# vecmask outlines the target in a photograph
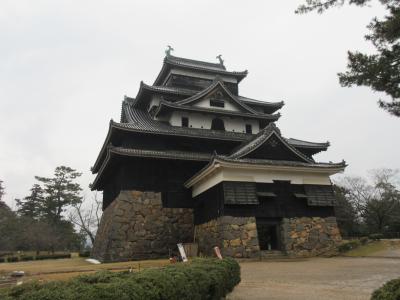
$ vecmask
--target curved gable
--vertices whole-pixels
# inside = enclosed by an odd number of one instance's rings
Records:
[[[270,159],[277,160],[296,161],[309,163],[313,163],[312,159],[308,157],[286,142],[286,140],[281,136],[280,131],[275,124],[271,123],[251,140],[245,143],[233,152],[230,156],[230,158],[238,159],[242,158],[261,159]]]

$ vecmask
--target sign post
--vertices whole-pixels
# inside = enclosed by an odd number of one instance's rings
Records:
[[[184,262],[188,262],[188,261],[183,245],[180,243],[177,244],[183,263]]]

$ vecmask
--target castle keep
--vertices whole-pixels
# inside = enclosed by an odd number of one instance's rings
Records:
[[[96,176],[92,188],[103,192],[103,215],[91,256],[103,261],[112,261],[164,257],[181,242],[197,243],[202,254],[210,255],[213,246],[219,246],[223,255],[238,257],[256,257],[264,251],[277,250],[292,256],[304,256],[317,255],[332,250],[341,239],[334,214],[335,200],[329,176],[344,170],[346,163],[321,163],[314,160],[312,156],[327,149],[330,143],[318,143],[285,137],[275,124],[281,115],[276,112],[283,107],[284,102],[269,102],[247,98],[239,93],[239,84],[247,75],[247,71],[239,72],[228,71],[220,58],[219,64],[171,56],[168,50],[161,69],[152,86],[142,83],[135,98],[127,97],[123,100],[120,122],[110,121],[108,132],[102,148],[92,169]]]

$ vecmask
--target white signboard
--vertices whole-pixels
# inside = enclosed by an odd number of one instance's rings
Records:
[[[219,259],[223,259],[219,248],[217,245],[215,248],[214,246],[214,251],[216,255]]]
[[[183,245],[180,243],[177,244],[177,245],[181,256],[183,261],[183,262],[187,262],[188,261]]]

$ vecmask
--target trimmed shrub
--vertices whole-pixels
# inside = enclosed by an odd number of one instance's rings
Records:
[[[339,245],[338,247],[338,251],[341,252],[346,252],[356,248],[360,246],[361,244],[360,240],[349,240],[351,241],[346,241]]]
[[[371,240],[379,240],[383,238],[384,237],[383,234],[377,233],[373,234],[370,234],[369,237]]]
[[[18,256],[11,256],[7,257],[7,262],[18,262],[19,259]]]
[[[400,277],[399,279],[395,279],[390,281],[386,283],[380,288],[374,291],[372,295],[371,300],[396,300],[400,299]]]
[[[4,263],[6,260],[6,258],[4,257],[0,257],[0,263]]]
[[[0,252],[0,257],[11,256],[15,253],[12,252]]]
[[[34,260],[34,256],[21,256],[20,259],[22,261],[29,261]]]
[[[181,263],[155,269],[146,269],[140,272],[122,272],[118,273],[106,271],[80,276],[66,282],[56,282],[41,284],[36,283],[24,284],[10,289],[7,294],[10,300],[16,299],[23,300],[43,300],[54,299],[71,300],[75,299],[86,300],[96,299],[101,300],[129,300],[142,299],[151,300],[174,299],[188,299],[192,300],[201,299],[217,300],[226,296],[240,281],[240,267],[235,260],[227,258],[223,260],[215,259],[196,259],[189,263]]]
[[[90,251],[82,251],[80,252],[79,253],[79,257],[90,257]]]
[[[69,253],[65,254],[56,254],[40,255],[36,256],[36,260],[40,260],[53,259],[60,259],[71,258],[71,254]]]

